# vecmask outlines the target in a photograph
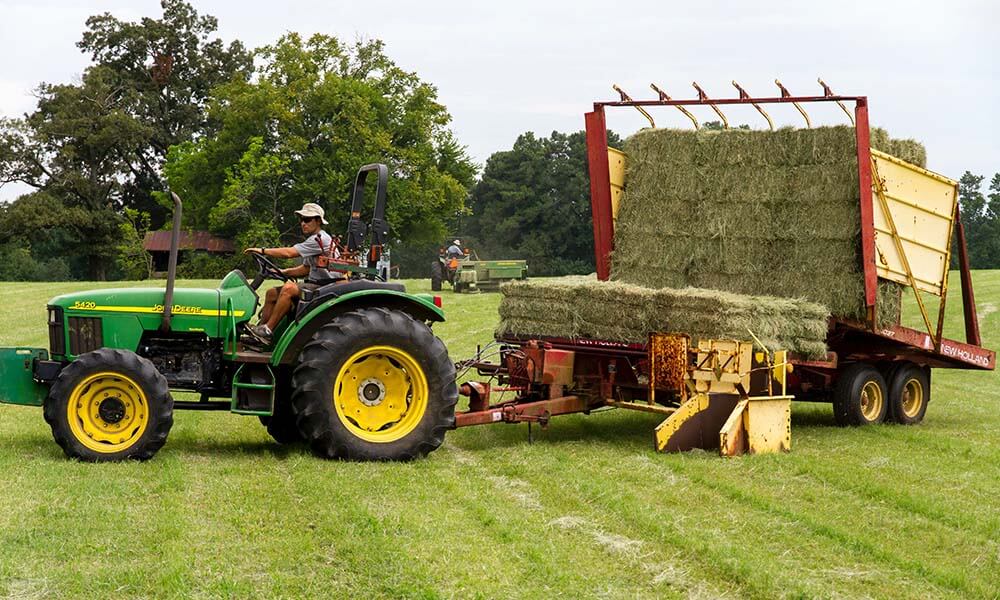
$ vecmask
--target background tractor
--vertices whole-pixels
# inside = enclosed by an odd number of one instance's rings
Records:
[[[502,282],[514,280],[522,280],[527,278],[527,265],[525,260],[480,260],[473,250],[464,249],[464,255],[460,257],[449,256],[445,248],[440,248],[438,259],[431,263],[431,291],[441,291],[442,282],[448,282],[456,293],[486,291],[496,291]]]
[[[445,320],[437,296],[407,294],[402,284],[378,281],[377,267],[389,229],[384,219],[387,173],[385,164],[362,166],[355,180],[345,256],[330,267],[348,274],[349,278],[303,294],[297,305],[276,329],[273,346],[262,351],[246,348],[240,339],[259,304],[258,289],[266,279],[286,280],[278,266],[261,254],[253,254],[259,271],[251,282],[238,269],[229,273],[216,289],[174,289],[182,204],[176,194],[171,251],[166,289],[116,289],[74,293],[53,298],[48,304],[49,348],[0,348],[0,402],[42,407],[55,439],[68,456],[92,462],[150,458],[165,444],[176,409],[219,410],[258,417],[279,444],[303,440],[321,457],[369,460],[404,460],[424,455],[441,445],[445,431],[453,426],[457,396],[454,368],[443,342],[432,333],[431,323]],[[360,221],[366,177],[377,173],[374,215],[369,225]],[[174,401],[171,391],[196,392],[197,401]]]

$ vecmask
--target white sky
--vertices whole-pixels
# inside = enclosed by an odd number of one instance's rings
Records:
[[[530,130],[542,135],[583,129],[583,115],[596,100],[614,100],[611,83],[618,83],[635,98],[652,98],[649,82],[655,82],[676,98],[693,97],[692,80],[697,80],[710,96],[725,97],[736,95],[729,82],[734,78],[755,96],[777,95],[772,81],[778,76],[793,94],[810,95],[821,91],[815,79],[820,75],[837,93],[869,96],[872,125],[884,126],[896,137],[914,137],[927,145],[930,168],[957,179],[966,169],[989,177],[1000,170],[1000,59],[1000,4],[982,0],[921,1],[725,2],[700,0],[685,2],[552,2],[513,0],[484,3],[453,1],[393,2],[194,0],[197,11],[218,17],[222,39],[239,38],[250,48],[272,42],[285,32],[324,33],[351,40],[357,37],[381,38],[394,61],[438,87],[439,97],[453,116],[453,129],[479,165],[495,150],[509,149],[519,133]],[[30,91],[40,82],[75,81],[88,60],[76,47],[87,16],[109,11],[124,21],[162,14],[156,0],[34,0],[0,1],[0,115],[19,116],[36,105]],[[632,110],[619,109],[609,116],[609,128],[628,135],[646,123]],[[844,123],[847,119],[833,104],[808,110],[816,123]],[[762,127],[766,124],[750,107],[727,110],[731,121]],[[689,122],[673,108],[654,111],[658,126],[686,126]],[[768,111],[779,124],[802,124],[799,115],[789,105]],[[10,185],[0,190],[0,200],[10,200],[25,189]],[[696,112],[702,121],[715,118],[707,107]]]

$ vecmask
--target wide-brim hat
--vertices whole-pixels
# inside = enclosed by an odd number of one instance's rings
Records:
[[[324,210],[317,203],[307,203],[303,205],[302,209],[295,211],[295,214],[301,217],[319,217],[323,225],[329,224],[324,215],[325,215]]]

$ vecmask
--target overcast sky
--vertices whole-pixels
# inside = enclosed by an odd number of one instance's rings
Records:
[[[618,83],[635,98],[652,98],[648,83],[655,82],[676,98],[693,97],[692,80],[697,80],[710,96],[734,96],[733,78],[754,95],[774,95],[776,76],[796,95],[819,93],[818,75],[838,93],[869,96],[872,124],[887,128],[895,137],[913,137],[927,145],[929,168],[957,179],[966,170],[989,176],[1000,170],[1000,85],[998,69],[1000,12],[995,2],[969,0],[877,2],[828,1],[748,2],[551,2],[512,0],[484,3],[465,1],[433,2],[194,0],[197,11],[217,16],[223,40],[241,39],[249,48],[270,43],[287,31],[382,39],[395,62],[435,85],[453,117],[453,129],[479,165],[495,150],[508,149],[520,133],[582,130],[584,114],[594,101],[615,99],[611,84]],[[162,15],[157,0],[79,1],[60,0],[0,1],[0,115],[17,117],[35,107],[31,91],[38,83],[76,81],[88,61],[76,47],[88,15],[109,12],[126,21]],[[646,123],[631,110],[619,109],[609,117],[609,127],[627,135]],[[809,110],[816,123],[845,123],[846,117],[833,105]],[[658,126],[690,126],[684,117],[672,108],[653,112]],[[766,126],[755,112],[737,107],[727,111],[731,121]],[[791,106],[769,111],[779,124],[803,123]],[[0,190],[0,199],[10,199],[25,190],[9,185]],[[707,107],[697,112],[702,121],[715,118]]]

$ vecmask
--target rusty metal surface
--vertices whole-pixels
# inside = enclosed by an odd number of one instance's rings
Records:
[[[515,423],[520,422],[537,422],[546,425],[550,417],[556,415],[583,412],[592,408],[585,399],[575,396],[567,396],[553,399],[519,404],[510,403],[491,406],[486,410],[471,412],[456,412],[455,428],[501,422]]]
[[[657,389],[661,390],[680,391],[684,389],[684,382],[687,376],[688,362],[688,350],[690,343],[690,337],[683,334],[670,334],[654,333],[649,335],[648,355],[650,374],[650,380],[649,384],[651,399]]]

